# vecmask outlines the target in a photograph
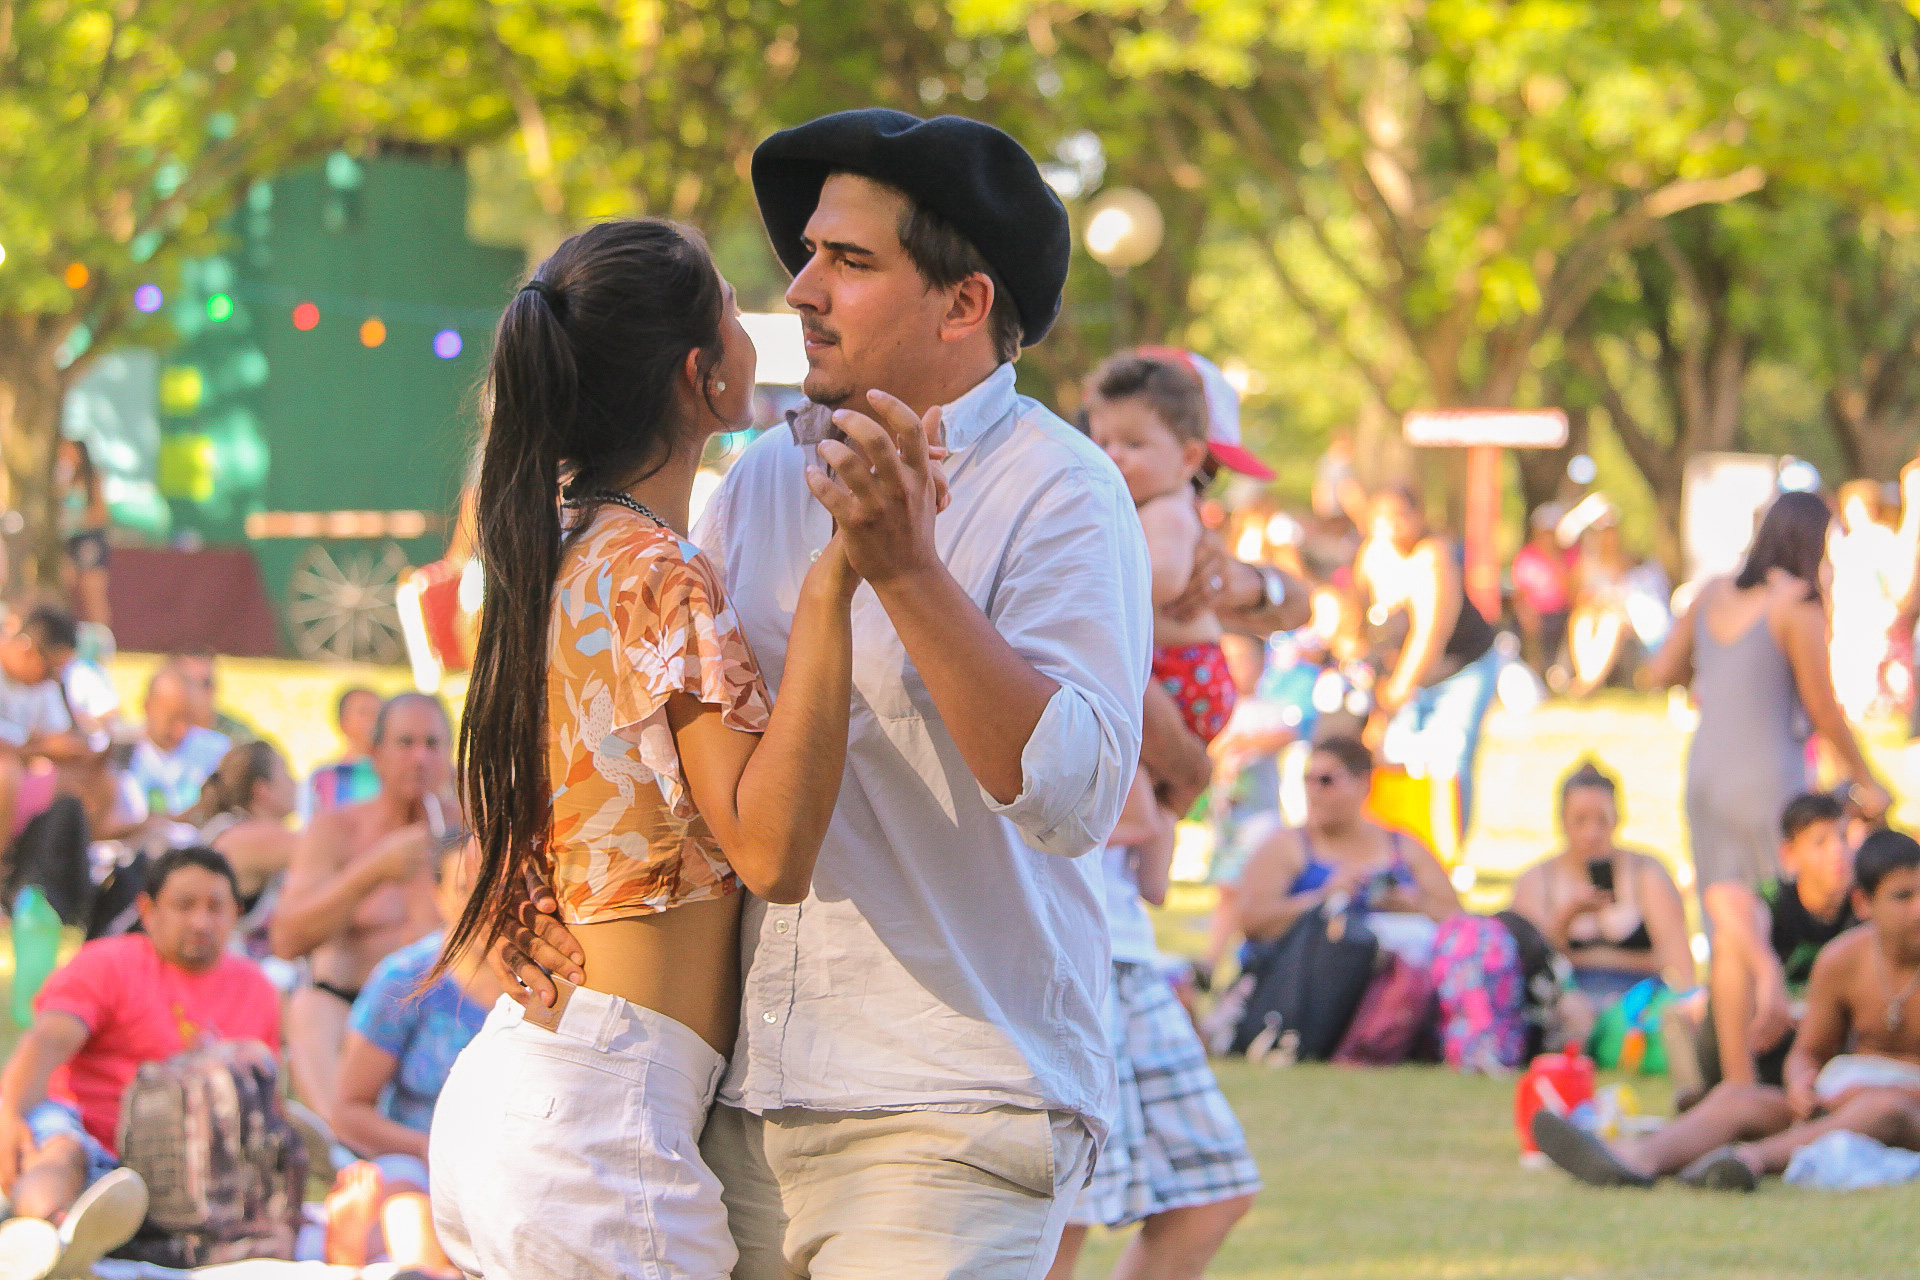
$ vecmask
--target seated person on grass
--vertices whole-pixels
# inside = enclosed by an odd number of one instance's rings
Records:
[[[346,750],[338,760],[317,766],[302,789],[301,804],[302,821],[309,824],[317,815],[374,797],[379,792],[379,778],[372,760],[372,740],[375,725],[384,701],[376,691],[362,686],[351,686],[341,693],[336,704],[336,725]]]
[[[1600,1139],[1550,1111],[1536,1115],[1532,1131],[1543,1153],[1578,1179],[1596,1186],[1650,1186],[1657,1177],[1676,1174],[1690,1186],[1751,1191],[1765,1175],[1783,1173],[1795,1152],[1832,1131],[1849,1130],[1894,1147],[1920,1151],[1920,844],[1904,833],[1883,829],[1866,838],[1855,859],[1854,910],[1867,922],[1827,945],[1813,966],[1806,1015],[1785,1061],[1785,1090],[1757,1083],[1723,1081],[1695,1107],[1649,1135],[1615,1141]]]
[[[1705,906],[1714,927],[1709,1014],[1700,1031],[1700,1067],[1707,1085],[1723,1080],[1782,1086],[1784,1064],[1801,1016],[1795,1004],[1802,998],[1820,950],[1858,923],[1851,901],[1854,873],[1851,825],[1843,801],[1826,792],[1800,796],[1788,804],[1781,817],[1783,877],[1763,885],[1757,893],[1745,884],[1722,881],[1705,889]]]
[[[253,725],[220,705],[217,656],[212,650],[202,649],[171,654],[166,665],[181,674],[189,689],[195,723],[220,734],[233,743],[243,743],[262,736]]]
[[[274,953],[285,961],[311,956],[312,985],[294,992],[288,1003],[289,1063],[298,1095],[323,1111],[337,1095],[337,1079],[350,1010],[379,961],[439,928],[432,871],[440,839],[460,824],[451,794],[451,727],[445,707],[432,696],[406,692],[387,702],[378,718],[372,746],[381,781],[380,795],[318,816],[297,845],[269,932]]]
[[[297,786],[283,755],[269,742],[258,739],[232,747],[203,788],[200,802],[183,817],[198,828],[200,842],[223,854],[233,866],[240,884],[242,921],[236,935],[236,947],[257,959],[271,953],[266,936],[299,836],[287,826],[299,800]]]
[[[203,787],[233,744],[229,738],[195,722],[198,704],[191,683],[180,671],[169,665],[160,667],[149,682],[144,705],[145,729],[134,745],[128,767],[154,815],[169,817],[182,814],[198,802]]]
[[[1513,907],[1571,962],[1575,989],[1558,1000],[1559,1037],[1568,1043],[1585,1043],[1601,1012],[1648,978],[1661,978],[1676,992],[1691,991],[1697,978],[1680,892],[1671,874],[1656,857],[1621,847],[1615,840],[1621,820],[1616,779],[1589,760],[1562,781],[1559,807],[1565,847],[1523,873],[1515,884]]]
[[[328,1202],[328,1263],[361,1267],[383,1254],[392,1264],[436,1274],[459,1275],[439,1247],[428,1197],[428,1139],[435,1105],[457,1055],[478,1033],[503,990],[479,952],[459,957],[422,989],[441,959],[442,929],[392,954],[379,964],[352,1009],[331,1121],[338,1139],[366,1158],[342,1170]],[[450,927],[464,911],[477,867],[477,850],[469,839],[448,840],[437,860],[437,904],[442,921]]]
[[[135,1172],[117,1168],[116,1146],[122,1101],[142,1064],[163,1061],[211,1040],[256,1040],[277,1052],[280,1044],[280,997],[256,964],[227,950],[239,914],[233,871],[222,856],[202,846],[168,851],[153,863],[139,908],[144,931],[89,942],[49,980],[36,1001],[37,1016],[0,1075],[0,1191],[8,1195],[15,1218],[0,1227],[0,1253],[9,1277],[89,1274],[92,1263],[136,1234],[146,1213],[148,1191]]]
[[[1461,911],[1461,903],[1441,862],[1422,842],[1404,832],[1377,824],[1365,812],[1373,771],[1372,752],[1357,739],[1335,735],[1314,743],[1306,771],[1306,821],[1299,830],[1277,829],[1253,853],[1242,876],[1239,895],[1239,927],[1252,943],[1282,938],[1305,914],[1338,898],[1365,912],[1424,916],[1436,924]]]
[[[20,618],[9,619],[0,632],[0,846],[10,843],[28,821],[50,805],[58,788],[58,778],[50,768],[31,769],[35,761],[77,762],[90,756],[85,743],[75,729],[61,685],[62,673],[74,656],[77,632],[72,618],[61,610],[42,605]]]

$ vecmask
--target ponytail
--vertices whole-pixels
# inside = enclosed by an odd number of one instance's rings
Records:
[[[449,932],[437,973],[465,950],[490,948],[519,899],[526,871],[546,860],[552,805],[548,767],[548,652],[553,596],[566,539],[591,524],[594,491],[629,487],[666,464],[675,445],[674,386],[689,353],[698,351],[702,370],[719,360],[725,291],[704,244],[694,233],[662,220],[599,223],[564,242],[508,304],[497,330],[483,400],[487,418],[476,495],[476,554],[485,576],[485,603],[457,749],[463,802],[480,854],[466,908]],[[581,507],[570,534],[561,521],[562,483]]]
[[[182,816],[182,820],[196,827],[203,826],[221,813],[243,812],[251,806],[257,785],[272,778],[275,764],[282,759],[277,749],[263,739],[232,746],[203,784],[198,802]]]
[[[488,423],[478,482],[475,552],[486,574],[483,615],[458,742],[463,802],[483,851],[467,906],[442,951],[450,956],[484,935],[487,943],[501,922],[481,909],[498,902],[546,835],[551,809],[546,766],[546,699],[549,611],[562,548],[559,449],[576,414],[578,373],[569,343],[548,292],[528,288],[518,292],[501,320],[487,387]]]

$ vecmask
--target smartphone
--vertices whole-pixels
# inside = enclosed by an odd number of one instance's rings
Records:
[[[1615,868],[1612,860],[1598,860],[1589,862],[1588,867],[1589,878],[1594,888],[1602,893],[1611,894],[1615,892]]]

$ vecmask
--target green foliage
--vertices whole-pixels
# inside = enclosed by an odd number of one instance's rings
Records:
[[[0,237],[0,434],[12,504],[24,513],[38,543],[27,584],[55,580],[59,528],[50,511],[52,463],[62,395],[94,351],[131,334],[160,337],[133,304],[135,289],[150,282],[171,290],[185,261],[216,246],[235,197],[250,181],[351,135],[353,121],[373,102],[400,15],[372,0],[249,0],[245,3],[207,3],[202,0],[11,0],[0,7]]]
[[[1126,0],[1043,5],[1022,0],[954,0],[963,27],[1007,32],[1042,19],[1120,83],[1148,86],[1154,114],[1198,139],[1206,235],[1189,284],[1195,311],[1179,332],[1214,351],[1246,358],[1269,389],[1249,407],[1269,442],[1299,447],[1356,424],[1376,474],[1410,466],[1395,450],[1399,414],[1419,406],[1558,402],[1605,411],[1601,375],[1652,387],[1633,456],[1676,529],[1680,470],[1690,449],[1739,445],[1740,375],[1759,357],[1836,385],[1854,377],[1869,347],[1899,346],[1904,309],[1881,305],[1901,277],[1882,270],[1900,239],[1878,231],[1914,207],[1920,120],[1913,18],[1888,5],[1736,0]],[[1702,413],[1697,364],[1719,350],[1733,362],[1732,420],[1688,427],[1681,418]],[[1562,459],[1530,459],[1523,471],[1535,501],[1547,495]],[[1672,268],[1712,249],[1706,283]],[[1649,369],[1625,369],[1653,338]],[[1865,466],[1871,443],[1840,451]]]
[[[775,305],[784,280],[759,234],[746,172],[751,149],[767,132],[839,108],[870,105],[973,114],[1003,125],[1045,161],[1080,165],[1068,203],[1077,220],[1101,185],[1142,188],[1167,213],[1167,243],[1122,284],[1083,255],[1075,263],[1062,325],[1022,362],[1022,384],[1071,410],[1077,380],[1120,339],[1186,341],[1247,372],[1249,434],[1283,469],[1283,488],[1304,489],[1308,460],[1335,431],[1356,431],[1375,475],[1406,469],[1396,422],[1415,406],[1559,402],[1585,412],[1636,463],[1672,531],[1680,466],[1690,450],[1795,440],[1844,469],[1880,473],[1920,434],[1919,281],[1920,5],[1867,0],[809,0],[263,0],[245,5],[162,0],[0,0],[0,326],[0,419],[46,423],[70,358],[140,332],[130,290],[150,280],[170,289],[182,262],[213,247],[232,200],[250,179],[327,149],[454,144],[470,148],[478,228],[538,255],[587,218],[647,212],[700,224],[750,306]],[[44,449],[6,444],[16,487],[44,473]],[[1560,459],[1532,459],[1518,469],[1531,498],[1552,485]],[[79,290],[64,278],[74,261],[90,271]],[[1097,137],[1097,164],[1074,147]]]
[[[142,282],[170,283],[182,261],[214,247],[236,195],[253,179],[346,139],[396,111],[379,93],[402,13],[371,0],[256,0],[232,5],[191,0],[135,4],[112,0],[17,0],[0,8],[0,205],[0,240],[8,255],[0,276],[0,314],[45,316],[69,325],[84,321],[99,342],[132,320],[131,293]]]

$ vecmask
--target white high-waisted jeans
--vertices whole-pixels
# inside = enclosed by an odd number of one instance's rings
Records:
[[[574,988],[553,1032],[528,1021],[519,1005],[503,995],[478,1035],[459,1056],[437,1103],[430,1141],[431,1195],[437,1232],[448,1257],[469,1276],[498,1280],[723,1280],[737,1262],[718,1180],[703,1161],[697,1144],[726,1062],[704,1041],[680,1022],[602,992]]]

